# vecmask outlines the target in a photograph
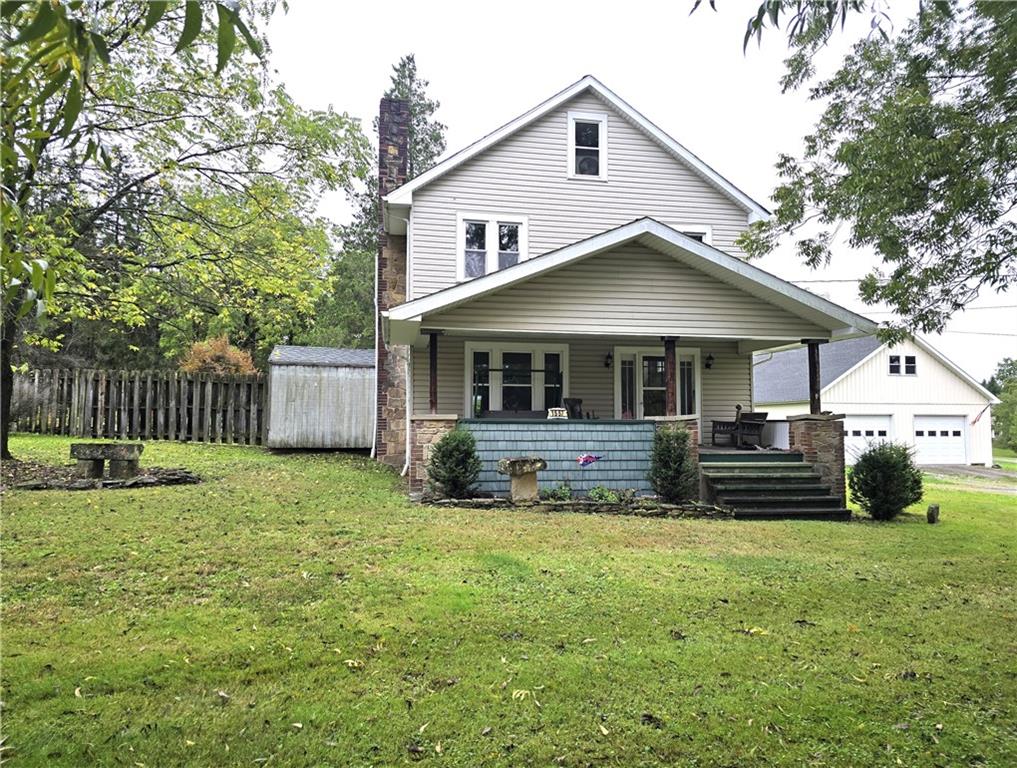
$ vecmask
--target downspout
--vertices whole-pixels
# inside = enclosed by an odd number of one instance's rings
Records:
[[[400,473],[400,477],[405,477],[408,473],[410,468],[411,454],[411,447],[410,443],[411,437],[412,395],[412,368],[411,364],[412,352],[412,346],[407,346],[407,356],[405,362],[406,390],[406,401],[405,405],[406,411],[405,446],[405,460],[404,465]]]
[[[373,404],[373,419],[372,442],[370,458],[377,459],[378,397],[379,363],[380,325],[380,310],[378,288],[378,278],[380,251],[380,245],[375,254],[374,287],[374,295],[375,355],[375,384],[372,398]]]
[[[406,420],[405,443],[405,460],[400,476],[404,477],[409,473],[411,457],[411,445],[412,387],[412,346],[408,344],[405,363],[406,391],[405,416]],[[412,228],[410,219],[402,219],[406,225],[406,301],[411,300],[411,286],[410,275],[411,265],[410,260],[411,256]],[[410,216],[412,217],[412,208]]]

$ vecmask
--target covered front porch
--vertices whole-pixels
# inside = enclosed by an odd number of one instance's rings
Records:
[[[407,426],[411,465],[426,464],[428,442],[435,436],[434,423],[463,424],[484,440],[485,472],[493,472],[498,457],[549,452],[564,462],[584,453],[604,457],[588,465],[602,470],[580,473],[565,464],[541,483],[571,482],[643,490],[654,426],[662,420],[680,421],[695,433],[695,444],[708,441],[712,421],[734,421],[737,407],[752,412],[752,352],[804,343],[809,345],[814,414],[819,412],[819,343],[875,328],[869,321],[654,221],[644,218],[584,241],[400,305],[384,315],[383,331],[389,343],[408,345]],[[427,422],[420,440],[409,433]],[[410,475],[424,481],[420,467]]]

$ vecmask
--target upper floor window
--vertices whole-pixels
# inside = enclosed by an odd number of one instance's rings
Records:
[[[917,371],[916,356],[911,355],[903,356],[903,375],[916,375]],[[889,374],[894,375],[901,375],[902,371],[902,364],[901,362],[902,356],[898,355],[889,355]]]
[[[568,174],[569,178],[607,179],[607,115],[603,113],[568,112]]]
[[[686,236],[697,241],[708,245],[712,245],[712,227],[707,225],[680,224],[675,226],[676,229]]]
[[[515,265],[527,257],[527,218],[522,216],[460,213],[457,217],[457,247],[458,277],[460,281],[472,279]]]

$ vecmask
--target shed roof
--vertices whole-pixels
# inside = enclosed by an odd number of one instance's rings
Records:
[[[753,373],[753,402],[760,403],[802,402],[809,400],[807,347],[801,347],[770,354],[762,353],[755,355]],[[873,335],[824,344],[820,346],[820,369],[821,387],[825,388],[880,347],[880,341]]]
[[[371,349],[358,349],[285,345],[278,345],[273,348],[268,361],[270,365],[322,366],[331,367],[352,367],[375,368],[375,351]]]

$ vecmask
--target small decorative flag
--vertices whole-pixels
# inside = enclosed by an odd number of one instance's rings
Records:
[[[584,468],[603,458],[602,456],[589,454],[583,454],[577,457],[577,462],[581,468]]]

